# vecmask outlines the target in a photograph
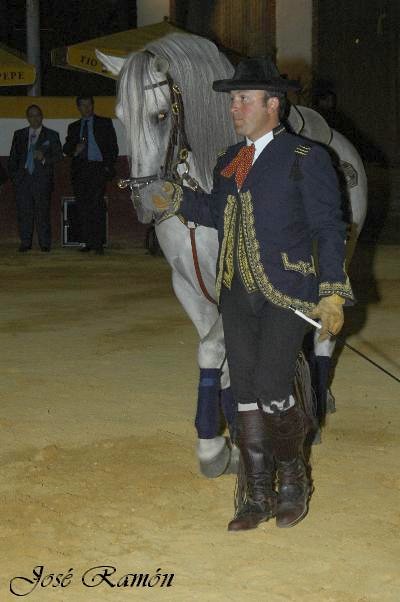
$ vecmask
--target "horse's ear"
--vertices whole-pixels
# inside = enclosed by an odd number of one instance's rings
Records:
[[[107,55],[100,51],[96,49],[95,52],[97,57],[100,61],[106,68],[109,71],[114,75],[117,76],[121,70],[123,66],[126,59],[125,57],[121,57],[109,55]]]
[[[163,57],[158,56],[154,56],[153,63],[152,65],[156,71],[165,74],[168,72],[170,66],[168,60]]]

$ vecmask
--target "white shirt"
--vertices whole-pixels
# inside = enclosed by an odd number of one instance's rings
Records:
[[[255,146],[255,152],[253,162],[253,164],[264,149],[273,139],[274,137],[273,131],[271,131],[254,141],[254,142],[249,139],[246,136],[246,142],[247,146],[251,146],[253,143]]]

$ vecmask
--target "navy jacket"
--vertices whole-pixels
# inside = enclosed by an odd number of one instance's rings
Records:
[[[285,308],[291,306],[309,314],[321,297],[335,293],[349,300],[354,299],[344,265],[345,255],[346,225],[342,219],[340,192],[337,177],[328,153],[320,145],[289,133],[281,126],[274,130],[274,138],[264,149],[253,165],[239,192],[234,177],[228,178],[221,175],[221,170],[233,160],[243,143],[235,144],[219,157],[214,173],[214,186],[210,194],[185,189],[179,201],[179,211],[187,220],[218,229],[220,247],[217,269],[217,293],[220,293],[223,273],[227,267],[234,224],[240,221],[243,234],[242,248],[244,284],[249,293],[258,290],[272,303]],[[317,249],[316,258],[314,252],[315,242]]]
[[[58,132],[43,126],[38,139],[35,145],[35,149],[42,151],[44,157],[44,161],[35,160],[35,168],[33,174],[35,181],[44,188],[51,188],[53,184],[54,170],[54,164],[62,159],[62,150]],[[29,126],[25,128],[15,131],[13,138],[8,164],[8,170],[11,178],[16,186],[21,185],[28,173],[25,167],[27,158],[28,148]]]

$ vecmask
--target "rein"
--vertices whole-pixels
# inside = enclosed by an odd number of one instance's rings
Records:
[[[188,156],[191,149],[187,137],[184,122],[184,107],[180,88],[167,72],[165,80],[145,86],[145,90],[168,85],[170,94],[172,123],[164,164],[160,176],[156,174],[142,177],[131,177],[119,180],[118,185],[120,189],[131,188],[134,206],[140,202],[140,190],[146,187],[158,179],[172,180],[182,186],[185,185],[195,191],[200,189],[198,182],[189,174],[190,169],[188,161]],[[197,279],[202,292],[209,302],[217,305],[216,301],[209,294],[202,277],[198,257],[195,236],[196,226],[193,222],[187,223],[182,220],[189,229],[193,261]],[[182,164],[184,168],[183,174],[178,174],[178,168]],[[169,215],[158,220],[156,224],[173,216]]]

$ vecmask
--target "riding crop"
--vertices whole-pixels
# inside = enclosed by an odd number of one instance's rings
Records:
[[[364,354],[349,344],[344,341],[343,337],[335,337],[339,338],[344,345],[346,347],[367,361],[380,370],[393,379],[400,384],[400,379],[384,368]],[[321,324],[313,320],[307,316],[302,312],[294,307],[290,306],[290,309],[297,315],[304,320],[308,322],[318,329],[322,328]],[[335,336],[332,332],[328,331],[331,336]]]

